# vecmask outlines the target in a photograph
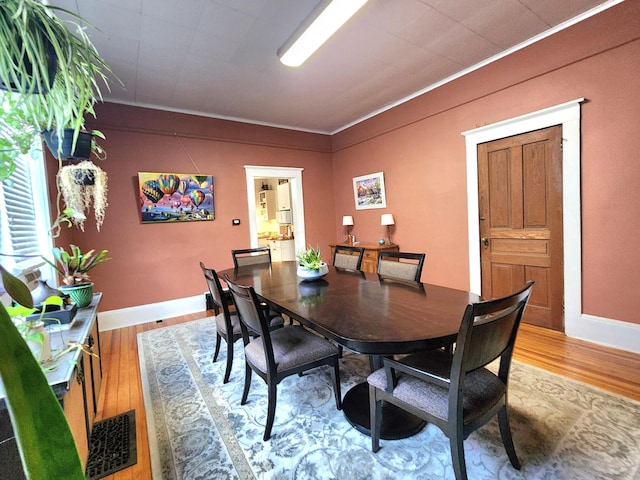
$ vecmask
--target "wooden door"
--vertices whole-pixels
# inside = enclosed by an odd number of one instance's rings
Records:
[[[478,145],[478,165],[482,296],[487,299],[506,295],[520,288],[530,279],[536,281],[523,321],[556,330],[564,330],[563,298],[564,294],[563,270],[562,191],[561,126],[541,130]]]

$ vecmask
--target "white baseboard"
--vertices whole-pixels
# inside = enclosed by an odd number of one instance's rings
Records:
[[[201,312],[206,309],[204,294],[186,298],[102,312],[99,313],[100,330],[105,331],[169,318],[182,315]],[[581,314],[579,322],[567,322],[565,328],[567,336],[637,353],[640,353],[640,324],[635,324],[589,315]]]
[[[99,312],[99,321],[100,331],[105,331],[169,318],[194,313],[205,311],[206,307],[204,294],[195,296],[162,302],[108,311]]]
[[[640,353],[640,324],[636,324],[585,314],[581,314],[579,322],[567,322],[565,326],[565,332],[567,336],[596,343],[623,350]]]

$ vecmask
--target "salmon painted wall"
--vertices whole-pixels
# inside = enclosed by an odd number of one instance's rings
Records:
[[[66,231],[59,244],[75,243],[84,248],[108,249],[112,260],[91,271],[96,290],[104,292],[101,309],[105,311],[201,295],[207,289],[199,265],[200,260],[212,268],[221,269],[233,267],[230,249],[250,247],[245,165],[258,165],[302,168],[307,242],[325,246],[334,240],[334,211],[332,189],[333,177],[329,137],[325,136],[113,104],[104,104],[97,111],[99,121],[93,121],[89,127],[101,130],[108,139],[102,143],[109,156],[104,162],[97,162],[109,175],[109,205],[101,231],[97,233],[93,219],[87,220],[84,234],[77,229]],[[139,209],[137,171],[213,174],[214,178],[215,221],[180,223],[142,224]],[[234,218],[241,219],[241,226],[231,226]]]
[[[85,234],[73,229],[59,239],[61,245],[72,242],[87,248],[107,248],[113,260],[92,271],[98,289],[105,293],[100,309],[110,310],[199,295],[205,290],[198,266],[200,259],[219,269],[231,266],[230,249],[249,244],[244,164],[303,167],[307,243],[320,245],[328,257],[327,244],[345,239],[342,215],[354,215],[354,233],[359,241],[376,241],[387,233],[380,223],[380,213],[393,213],[396,221],[391,237],[403,250],[427,252],[423,281],[461,288],[469,286],[465,142],[462,132],[582,97],[582,199],[583,313],[640,325],[640,296],[631,294],[630,286],[640,284],[640,257],[635,240],[640,229],[640,216],[635,214],[640,201],[637,127],[640,123],[640,2],[628,1],[496,62],[330,137],[108,103],[98,108],[98,120],[88,124],[105,132],[109,158],[100,165],[109,173],[109,206],[102,231],[98,234],[89,220]],[[142,225],[138,214],[136,172],[164,170],[213,174],[215,183],[216,221],[203,223]],[[380,171],[385,173],[387,209],[355,210],[351,178]],[[231,227],[231,218],[241,218],[242,226]]]
[[[640,324],[640,296],[632,293],[631,286],[640,285],[640,255],[636,240],[640,231],[640,217],[637,213],[640,202],[640,165],[638,161],[640,113],[640,2],[625,2],[594,17],[439,88],[333,136],[333,154],[337,239],[344,238],[341,215],[353,215],[356,240],[375,241],[387,235],[380,223],[380,213],[392,213],[397,221],[391,236],[403,251],[427,252],[423,281],[466,289],[469,285],[465,140],[462,132],[583,97],[581,129],[583,313],[633,323]],[[388,208],[355,211],[351,177],[384,171]]]

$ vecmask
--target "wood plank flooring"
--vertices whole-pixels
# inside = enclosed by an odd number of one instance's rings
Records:
[[[523,324],[519,332],[514,357],[518,360],[591,385],[640,401],[640,355],[605,347],[588,342],[572,339],[559,332]],[[147,434],[147,428],[140,375],[136,336],[140,332],[187,322],[214,314],[209,311],[100,333],[101,341],[104,378],[98,408],[97,421],[134,409],[136,413],[137,464],[104,478],[108,480],[142,480],[151,479],[151,472]]]

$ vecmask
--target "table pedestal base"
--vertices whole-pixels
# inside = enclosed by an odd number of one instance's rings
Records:
[[[406,438],[414,435],[424,428],[427,422],[387,402],[383,402],[382,411],[381,439],[392,440]],[[367,381],[355,386],[348,391],[344,397],[342,404],[343,411],[347,420],[353,426],[359,431],[367,435],[371,435],[370,422],[369,391]]]

